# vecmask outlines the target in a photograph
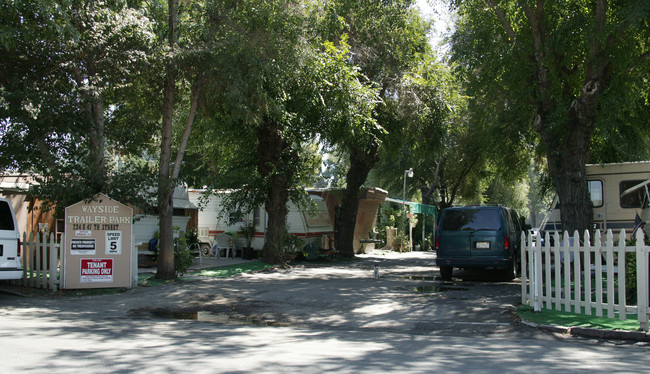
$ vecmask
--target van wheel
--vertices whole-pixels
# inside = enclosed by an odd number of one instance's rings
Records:
[[[440,269],[441,278],[446,281],[450,281],[452,277],[453,269],[453,267],[449,266],[441,266]]]
[[[513,259],[503,271],[503,276],[504,280],[513,280],[517,275],[517,263],[516,259]]]
[[[210,255],[210,251],[211,247],[210,245],[206,243],[202,243],[200,247],[201,254],[204,256],[208,256]]]

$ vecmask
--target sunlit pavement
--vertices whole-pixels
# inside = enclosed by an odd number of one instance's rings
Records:
[[[354,373],[397,372],[401,373],[430,372],[460,373],[547,372],[571,373],[590,372],[647,372],[649,347],[643,344],[567,338],[546,333],[521,325],[512,318],[512,310],[518,299],[517,282],[496,282],[479,275],[474,278],[445,283],[434,279],[433,253],[415,252],[410,254],[384,253],[363,256],[353,263],[322,266],[299,266],[222,279],[200,279],[165,286],[133,289],[123,294],[89,297],[20,297],[0,293],[0,340],[3,373],[160,372],[226,373],[275,372],[320,373],[327,371]],[[182,319],[199,313],[206,317],[203,321]],[[168,319],[154,312],[170,312]],[[374,277],[375,264],[378,268],[378,280]]]

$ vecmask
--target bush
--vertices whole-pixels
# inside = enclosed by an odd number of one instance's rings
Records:
[[[182,276],[188,269],[192,264],[194,259],[193,254],[186,245],[178,245],[177,246],[175,242],[174,251],[174,263],[175,271],[178,277]]]
[[[291,234],[287,231],[285,231],[283,239],[284,253],[294,253],[302,250],[304,245],[304,241],[297,236],[293,234]]]

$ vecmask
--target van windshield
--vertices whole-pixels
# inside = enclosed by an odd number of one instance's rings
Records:
[[[442,226],[442,230],[453,231],[464,231],[487,230],[499,230],[501,227],[498,210],[494,209],[459,209],[455,210],[449,210],[445,212]]]
[[[12,231],[15,229],[11,209],[9,205],[6,201],[0,201],[0,230],[7,230]]]

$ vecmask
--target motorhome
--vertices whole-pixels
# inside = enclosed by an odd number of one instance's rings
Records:
[[[216,191],[207,195],[205,189],[188,189],[190,202],[199,207],[197,219],[197,229],[202,255],[211,255],[211,249],[216,243],[217,235],[231,232],[239,233],[246,224],[252,222],[255,226],[255,233],[251,245],[254,250],[261,250],[264,246],[268,217],[263,207],[257,207],[251,212],[245,214],[237,211],[226,211],[223,207],[223,200],[230,191]],[[314,194],[309,195],[315,206],[315,210],[303,209],[292,203],[288,203],[287,229],[289,233],[295,235],[303,241],[305,245],[312,244],[320,248],[330,248],[334,232],[333,227],[325,200],[321,197]],[[237,235],[236,248],[242,248],[246,246],[245,239],[242,235]]]
[[[635,219],[638,215],[644,223],[650,222],[650,208],[649,204],[650,198],[650,160],[641,162],[635,162],[604,164],[592,164],[586,165],[587,182],[593,206],[593,217],[594,229],[605,231],[609,229],[616,231],[623,229],[629,234],[635,225]],[[559,201],[556,197],[551,204],[551,208],[541,226],[544,231],[559,231],[563,230],[560,217]]]

